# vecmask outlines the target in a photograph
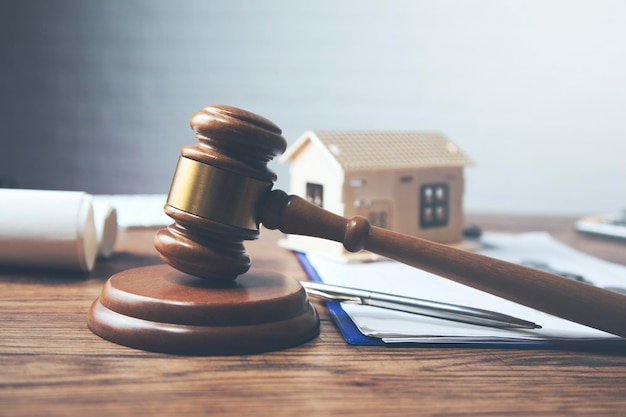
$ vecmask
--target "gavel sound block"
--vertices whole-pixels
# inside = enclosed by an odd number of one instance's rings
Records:
[[[362,217],[345,219],[279,190],[271,190],[276,175],[267,169],[267,163],[287,147],[279,128],[266,119],[242,110],[225,106],[210,106],[194,114],[190,121],[199,144],[183,148],[164,210],[175,222],[157,234],[155,245],[166,265],[133,269],[112,276],[88,313],[88,324],[93,332],[116,343],[148,350],[187,354],[227,354],[259,352],[295,346],[313,338],[319,333],[319,319],[298,282],[279,275],[252,269],[242,241],[258,238],[260,225],[286,233],[306,235],[342,242],[348,251],[367,250],[478,289],[559,317],[624,337],[626,333],[626,296],[573,280],[372,226]]]

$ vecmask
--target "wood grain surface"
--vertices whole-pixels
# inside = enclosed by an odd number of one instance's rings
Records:
[[[0,416],[221,415],[245,416],[252,415],[282,416],[337,415],[585,415],[624,415],[626,408],[626,352],[579,351],[524,349],[355,347],[347,345],[323,308],[318,307],[322,320],[321,336],[299,347],[265,354],[217,357],[190,357],[151,353],[119,346],[103,340],[91,333],[85,323],[87,310],[110,275],[128,268],[162,263],[153,247],[154,229],[131,229],[122,231],[112,259],[100,262],[88,276],[0,268]],[[546,230],[572,246],[605,259],[626,264],[625,244],[576,234],[571,229],[572,219],[474,216],[468,220],[490,230]],[[298,279],[306,279],[293,255],[275,245],[281,234],[262,229],[260,241],[245,242],[254,267],[280,272]]]

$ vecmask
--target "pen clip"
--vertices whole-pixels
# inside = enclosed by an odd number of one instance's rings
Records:
[[[316,282],[302,281],[301,284],[309,294],[322,300],[341,303],[346,302],[371,306],[458,322],[495,328],[518,329],[538,329],[542,326],[525,320],[492,311],[452,304],[406,297],[332,285]]]
[[[350,296],[324,291],[317,289],[304,287],[308,295],[325,301],[336,302],[347,302],[360,304],[364,304],[362,297]]]

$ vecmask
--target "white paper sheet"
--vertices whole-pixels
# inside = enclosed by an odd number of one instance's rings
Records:
[[[365,336],[381,338],[385,343],[466,343],[492,341],[583,340],[594,340],[625,339],[607,333],[549,315],[411,267],[392,261],[385,261],[366,263],[340,263],[316,254],[307,254],[309,260],[325,283],[444,302],[491,310],[514,316],[540,324],[543,329],[531,330],[507,330],[464,324],[367,306],[345,304],[343,308]],[[555,240],[547,233],[535,232],[515,235],[495,233],[485,233],[482,239],[485,249],[478,251],[485,255],[517,263],[525,261],[542,262],[559,271],[579,274],[597,286],[626,288],[626,267],[603,261],[578,251]]]
[[[140,194],[138,195],[98,195],[94,196],[95,205],[107,205],[115,208],[117,212],[117,224],[120,228],[166,226],[174,221],[164,213],[164,206],[167,200],[167,195],[163,194]]]

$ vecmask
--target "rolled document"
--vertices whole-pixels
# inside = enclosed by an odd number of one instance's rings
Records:
[[[116,241],[118,228],[117,215],[117,210],[108,202],[101,199],[94,198],[92,202],[94,213],[94,220],[98,245],[98,255],[104,258],[109,258],[112,254],[115,241]]]
[[[93,268],[99,249],[92,205],[92,196],[83,192],[5,189],[0,189],[0,264],[25,267],[88,271]]]

